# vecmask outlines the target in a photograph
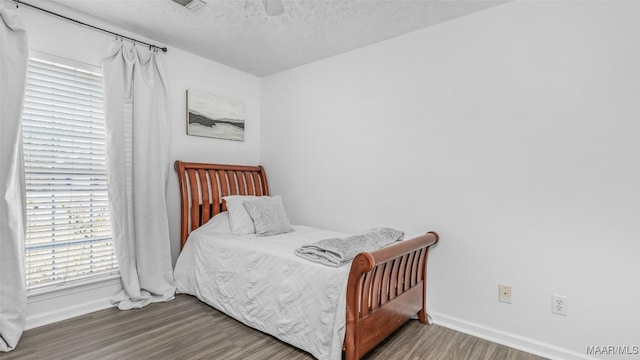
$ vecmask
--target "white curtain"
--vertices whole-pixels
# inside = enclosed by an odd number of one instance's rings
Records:
[[[25,217],[26,219],[23,152],[21,123],[28,58],[27,34],[22,26],[18,11],[13,2],[0,0],[0,152],[0,351],[10,351],[14,349],[23,333],[26,308],[26,292],[24,262]]]
[[[168,219],[165,195],[170,167],[169,158],[170,128],[166,79],[159,54],[142,47],[116,40],[112,45],[106,58],[102,60],[105,95],[105,114],[107,133],[109,196],[113,237],[124,290],[112,300],[122,310],[142,307],[152,302],[172,300],[175,292],[170,251]]]

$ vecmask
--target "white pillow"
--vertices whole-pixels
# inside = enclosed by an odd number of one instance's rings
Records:
[[[259,197],[252,201],[245,201],[244,206],[253,220],[255,227],[256,236],[268,236],[286,233],[293,231],[286,213],[280,196],[275,196],[273,197]]]
[[[249,215],[243,204],[246,201],[253,201],[258,198],[255,196],[232,195],[221,198],[226,201],[226,206],[229,213],[229,222],[231,229],[231,233],[238,235],[244,235],[253,234],[256,232],[252,218]]]
[[[203,226],[210,230],[214,232],[225,233],[231,233],[231,230],[229,218],[229,212],[221,212],[213,217]]]

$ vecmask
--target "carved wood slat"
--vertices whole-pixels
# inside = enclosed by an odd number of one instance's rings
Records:
[[[370,282],[369,282],[367,291],[368,293],[368,299],[366,307],[365,316],[370,314],[373,311],[374,307],[374,288],[375,276],[377,268],[375,268],[369,273],[370,275]]]
[[[236,187],[235,193],[239,195],[246,195],[244,192],[242,180],[241,180],[236,171],[229,171],[229,175],[231,180],[232,178]]]
[[[390,278],[392,269],[396,260],[391,261],[387,262],[385,268],[382,280],[381,299],[381,306],[384,306],[391,298],[391,291],[390,293],[391,286],[391,282],[392,282]]]
[[[422,256],[422,249],[419,250],[415,252],[415,257],[411,274],[411,286],[415,286],[417,284],[419,276],[419,268],[420,260]]]
[[[244,177],[244,173],[241,171],[236,171],[235,173],[238,184],[238,191],[240,195],[246,195],[248,194],[246,182]]]
[[[219,181],[216,175],[216,172],[212,170],[208,170],[209,178],[211,182],[212,202],[212,207],[213,211],[212,215],[214,216],[221,212],[221,207],[220,201],[215,200],[221,198],[220,194],[220,190]]]
[[[199,188],[198,183],[196,177],[196,171],[192,170],[188,172],[189,183],[191,190],[191,230],[198,228],[200,225],[200,214],[199,207],[200,203],[199,194]]]
[[[393,266],[390,279],[389,292],[389,300],[391,300],[395,298],[398,294],[398,275],[401,262],[402,261],[398,259],[394,259],[393,262]]]
[[[248,195],[255,195],[256,193],[255,189],[255,185],[253,181],[253,178],[251,173],[247,171],[246,170],[243,174],[245,179],[248,191],[247,190]]]
[[[219,179],[221,187],[221,198],[226,196],[230,194],[229,193],[228,180],[226,175],[226,171],[222,170],[217,171],[217,173]],[[222,202],[222,211],[226,211],[227,210],[225,202]]]
[[[364,279],[362,289],[361,301],[360,306],[360,317],[363,317],[367,315],[369,311],[369,307],[370,291],[371,277],[372,279],[371,273],[364,274]]]
[[[260,174],[253,172],[255,173],[252,173],[253,180],[256,185],[255,188],[256,188],[255,195],[258,196],[262,196],[263,194],[263,190],[261,184],[260,178]]]
[[[240,195],[246,196],[246,189],[245,189],[243,180],[241,176],[241,172],[233,171],[229,172],[233,175],[230,175],[235,179],[236,187],[236,192],[239,196]]]
[[[408,255],[404,255],[401,259],[400,265],[398,271],[398,278],[396,290],[396,296],[398,296],[404,293],[404,277]]]
[[[412,257],[410,266],[407,270],[409,273],[409,288],[414,287],[412,286],[416,284],[416,275],[417,275],[414,270],[415,270],[416,266],[418,266],[418,251],[413,251],[415,252],[411,253]]]
[[[423,254],[422,249],[415,251],[415,256],[414,263],[412,271],[412,287],[417,285],[419,281],[418,278],[419,278],[420,268],[419,269],[420,260]]]
[[[222,197],[229,195],[229,190],[228,179],[226,173],[226,171],[220,170],[216,172],[219,179],[221,187],[221,191]]]
[[[259,165],[260,183],[262,187],[262,191],[263,195],[269,195],[269,190],[268,183],[264,167],[260,166]]]
[[[405,264],[404,285],[404,292],[408,291],[411,287],[411,271],[415,254],[415,252],[413,252],[408,255],[408,260],[406,264]]]
[[[211,203],[209,199],[209,185],[208,187],[209,182],[207,178],[206,170],[199,169],[198,172],[200,181],[201,191],[202,195],[201,224],[208,222],[210,218],[210,211],[211,207],[210,205]]]
[[[374,278],[372,288],[371,307],[371,311],[375,311],[380,308],[381,299],[382,278],[384,273],[384,269],[386,264],[381,264],[375,268]]]
[[[425,278],[424,280],[424,274],[422,270],[425,268],[425,263],[427,255],[428,249],[423,249],[421,253],[421,255],[418,267],[418,282],[426,280]]]
[[[225,171],[226,176],[228,180],[229,184],[230,193],[233,194],[239,194],[237,189],[235,176],[235,172],[231,171]]]
[[[253,192],[252,185],[252,180],[250,174],[245,172],[240,172],[246,187],[246,195],[252,195],[251,193]]]

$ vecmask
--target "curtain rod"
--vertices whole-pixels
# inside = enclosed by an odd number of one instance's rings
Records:
[[[123,38],[133,42],[149,46],[150,50],[152,48],[160,50],[165,53],[169,50],[165,47],[162,47],[119,34],[99,27],[85,23],[75,19],[59,14],[25,2],[20,0],[13,0],[18,8],[20,4],[40,11],[66,20],[99,31],[113,35],[117,37]]]

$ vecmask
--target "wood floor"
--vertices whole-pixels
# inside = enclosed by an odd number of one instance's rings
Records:
[[[178,295],[175,300],[167,303],[152,304],[140,310],[120,311],[114,308],[100,311],[25,332],[17,349],[9,353],[0,353],[0,360],[18,359],[22,360],[39,359],[55,360],[88,359],[148,360],[180,359],[312,360],[313,357],[272,337],[245,326],[188,295]],[[364,358],[368,360],[392,359],[419,360],[537,360],[542,358],[435,325],[424,326],[417,321],[410,321]]]

